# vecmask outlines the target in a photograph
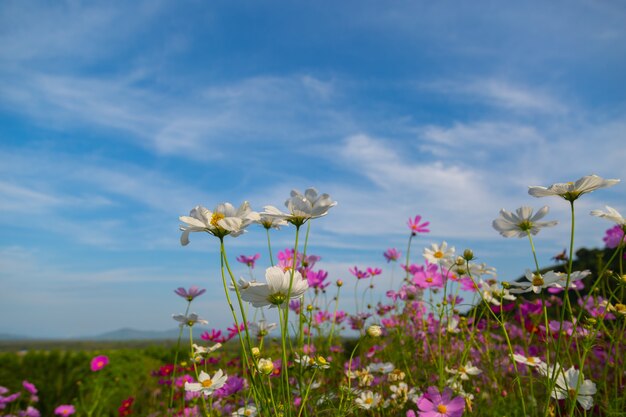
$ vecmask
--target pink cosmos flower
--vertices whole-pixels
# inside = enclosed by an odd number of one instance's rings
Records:
[[[424,289],[434,287],[443,287],[443,278],[439,271],[438,265],[434,264],[427,264],[423,270],[418,272],[413,275],[413,283],[419,287]]]
[[[94,372],[99,371],[109,364],[109,358],[105,355],[101,355],[94,357],[91,361],[91,370]]]
[[[401,252],[394,248],[388,248],[383,254],[388,263],[392,261],[397,261],[401,256]]]
[[[319,270],[316,272],[309,269],[306,273],[306,277],[309,287],[316,288],[322,290],[329,286],[331,282],[324,282],[328,276],[328,272],[323,270]]]
[[[204,289],[200,289],[196,286],[191,286],[188,291],[182,287],[177,288],[179,289],[174,290],[175,293],[190,302],[197,297],[203,294],[203,293],[207,291]]]
[[[357,266],[354,266],[354,268],[350,268],[349,270],[351,274],[353,274],[358,280],[368,278],[370,277],[370,274],[369,273],[365,271],[359,270]]]
[[[382,269],[378,268],[374,268],[368,267],[367,270],[367,272],[371,277],[376,276],[382,274]]]
[[[24,380],[22,384],[23,384],[23,386],[30,394],[35,395],[39,392],[38,391],[35,385],[26,380]]]
[[[256,254],[251,256],[241,255],[236,258],[237,261],[246,265],[252,269],[254,268],[255,264],[256,261],[260,258],[260,254]]]
[[[54,414],[61,416],[69,416],[75,413],[75,407],[72,405],[60,405],[55,409]]]
[[[412,232],[412,234],[416,235],[418,233],[427,233],[431,231],[426,227],[429,225],[429,222],[419,223],[422,219],[420,215],[416,215],[414,219],[409,218],[408,222],[407,223]]]
[[[615,225],[615,226],[607,230],[605,235],[603,238],[606,247],[612,249],[618,247],[620,243],[624,243],[624,236],[625,236],[623,228],[619,225]]]
[[[452,398],[454,392],[449,388],[445,388],[441,394],[436,387],[430,386],[427,391],[418,401],[417,405],[419,410],[417,415],[420,417],[461,417],[464,411],[465,405],[465,401],[463,397],[459,396]]]

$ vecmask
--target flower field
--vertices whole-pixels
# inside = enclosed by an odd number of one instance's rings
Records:
[[[481,416],[626,416],[626,296],[626,275],[623,268],[626,219],[612,206],[590,212],[599,220],[613,223],[604,236],[606,247],[585,258],[575,250],[576,220],[576,203],[588,193],[618,185],[619,181],[591,175],[570,183],[529,187],[530,195],[570,206],[572,218],[544,220],[550,208],[521,207],[514,211],[501,210],[492,227],[505,238],[519,238],[519,245],[527,245],[535,261],[519,281],[505,282],[469,248],[459,250],[450,242],[426,243],[430,224],[419,215],[407,220],[407,248],[387,248],[382,254],[389,267],[388,280],[381,281],[382,269],[365,266],[350,267],[351,281],[330,277],[320,256],[308,252],[309,229],[320,216],[332,215],[335,200],[313,189],[292,192],[285,204],[286,211],[267,205],[262,213],[254,212],[246,201],[237,208],[229,203],[219,204],[213,211],[199,205],[180,218],[182,246],[201,238],[211,238],[220,249],[221,280],[233,325],[227,329],[197,330],[209,312],[194,311],[194,301],[206,292],[201,287],[179,288],[174,291],[181,299],[181,313],[172,315],[181,330],[176,346],[70,352],[36,351],[23,355],[0,353],[0,414],[6,416],[291,416],[395,416],[444,417]],[[267,232],[267,265],[260,266],[261,255],[239,255],[235,260],[252,271],[262,269],[262,280],[235,277],[227,251],[229,240],[260,224]],[[570,248],[554,257],[554,266],[539,265],[535,248],[540,230],[557,225],[557,221],[571,224]],[[271,249],[272,234],[295,230],[293,246],[279,251]],[[375,288],[384,288],[386,295],[381,301],[371,297]],[[351,310],[340,309],[340,300],[354,300]]]

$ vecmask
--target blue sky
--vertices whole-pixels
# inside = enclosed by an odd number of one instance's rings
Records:
[[[199,203],[210,208],[225,200],[237,205],[247,199],[257,211],[267,204],[281,206],[292,188],[302,190],[311,186],[330,194],[340,204],[312,225],[310,250],[320,255],[332,279],[350,280],[348,266],[386,266],[381,252],[392,245],[404,251],[408,234],[405,220],[418,213],[431,223],[431,233],[415,242],[415,262],[424,245],[445,240],[459,249],[472,247],[481,260],[497,267],[501,280],[516,278],[532,261],[526,241],[502,238],[490,227],[499,210],[548,204],[559,226],[541,232],[537,244],[542,265],[568,244],[568,209],[564,201],[528,197],[527,186],[569,181],[593,173],[608,178],[626,178],[626,46],[626,5],[617,1],[526,2],[504,6],[497,2],[356,1],[330,2],[242,1],[31,2],[5,1],[0,8],[0,331],[46,337],[72,337],[126,327],[157,330],[175,327],[170,315],[185,308],[171,290],[179,286],[199,285],[211,289],[194,308],[217,328],[229,324],[219,273],[217,241],[194,233],[189,247],[179,245],[178,218]],[[600,246],[608,224],[587,214],[608,204],[625,213],[626,183],[579,199],[577,246]],[[262,253],[257,278],[268,264],[263,233],[253,227],[248,234],[227,241],[230,255]],[[284,229],[273,237],[277,250],[292,243],[293,229]]]

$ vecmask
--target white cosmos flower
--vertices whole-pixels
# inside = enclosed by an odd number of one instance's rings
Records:
[[[241,296],[242,300],[250,302],[254,307],[261,307],[269,305],[271,307],[277,306],[283,308],[287,306],[290,299],[298,299],[308,288],[308,284],[307,280],[303,279],[299,271],[293,271],[293,281],[291,285],[291,292],[289,295],[289,290],[292,270],[283,271],[278,265],[267,269],[265,275],[267,282],[266,284],[260,283],[256,283],[241,290]]]
[[[572,202],[577,199],[580,195],[591,192],[598,189],[612,186],[621,181],[618,179],[604,179],[596,175],[592,175],[588,176],[584,176],[575,182],[562,183],[558,183],[551,185],[547,188],[542,186],[529,186],[529,194],[535,197],[555,196],[559,196],[567,200]]]
[[[510,293],[517,294],[532,291],[537,294],[541,292],[542,289],[550,287],[563,288],[567,285],[567,274],[559,272],[549,271],[543,274],[534,273],[527,269],[525,275],[527,282],[511,282],[510,285],[521,288],[510,289]],[[587,270],[583,271],[575,271],[570,274],[570,288],[575,288],[574,282],[583,279],[592,273]]]
[[[208,321],[200,318],[197,313],[192,313],[186,316],[182,314],[173,315],[172,318],[177,321],[180,322],[180,327],[182,327],[186,325],[190,327],[197,323],[202,324],[208,324]]]
[[[239,408],[239,409],[231,414],[232,417],[255,417],[257,414],[257,408],[253,405],[247,405],[247,406]]]
[[[260,212],[260,219],[254,222],[262,225],[266,229],[274,228],[275,229],[280,229],[281,226],[287,226],[288,222],[280,218],[274,217]]]
[[[446,367],[446,372],[456,375],[462,380],[469,380],[469,375],[473,375],[472,376],[480,374],[482,372],[478,367],[473,366],[471,362],[467,362],[464,366],[461,366],[457,369],[453,369]]]
[[[510,212],[503,209],[500,210],[500,217],[494,220],[492,224],[494,228],[504,237],[526,237],[528,232],[535,236],[541,228],[554,226],[558,223],[557,221],[539,222],[538,220],[542,218],[547,214],[549,210],[548,206],[543,206],[534,216],[532,207],[523,206],[517,209],[515,213]]]
[[[431,244],[431,248],[424,248],[423,255],[427,261],[434,264],[439,264],[445,261],[450,261],[454,262],[455,247],[448,248],[447,241],[442,241],[441,245],[435,244]]]
[[[550,397],[560,400],[568,398],[575,400],[586,410],[590,410],[593,406],[593,396],[596,392],[596,384],[590,380],[585,380],[581,372],[573,367],[564,372],[560,365],[554,365],[549,367],[543,363],[537,367],[541,374],[551,379],[555,371],[558,373],[555,386]],[[578,386],[578,393],[575,392]],[[581,381],[579,385],[579,377]]]
[[[232,204],[228,203],[219,204],[213,212],[202,206],[197,206],[191,210],[189,216],[180,216],[179,220],[187,224],[179,226],[182,233],[180,240],[183,247],[189,243],[189,232],[206,232],[221,238],[227,235],[235,237],[244,233],[244,229],[253,222],[260,219],[259,214],[251,210],[248,202],[246,200],[237,210]]]
[[[319,194],[314,188],[310,188],[305,191],[304,195],[296,190],[292,190],[290,198],[286,200],[285,205],[288,211],[286,214],[273,206],[265,206],[262,215],[286,221],[295,225],[300,226],[309,219],[317,218],[326,215],[329,209],[338,203],[332,200],[328,194]]]
[[[226,382],[228,377],[224,375],[222,370],[220,368],[212,378],[205,371],[200,371],[198,379],[199,383],[193,383],[185,382],[185,391],[192,392],[200,392],[206,396],[210,395],[216,390],[224,386]]]
[[[359,397],[355,399],[355,403],[359,408],[367,410],[377,407],[381,401],[382,397],[379,393],[374,393],[368,390],[361,392]]]
[[[516,299],[516,297],[510,294],[509,290],[501,287],[502,286],[498,283],[489,284],[489,283],[482,280],[480,282],[480,287],[484,300],[497,306],[501,306],[501,300],[509,300],[511,301]]]
[[[370,363],[367,367],[366,369],[370,372],[374,373],[377,372],[385,374],[388,374],[392,372],[395,368],[395,367],[392,363],[388,362],[384,363]]]
[[[591,215],[607,219],[614,222],[622,227],[626,226],[626,219],[615,209],[609,206],[605,206],[606,212],[599,210],[595,210],[591,211]]]
[[[527,357],[523,355],[519,354],[513,354],[513,358],[516,362],[524,364],[531,367],[541,366],[545,366],[545,364],[540,358],[536,357]]]

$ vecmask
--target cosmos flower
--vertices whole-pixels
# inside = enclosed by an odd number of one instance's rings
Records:
[[[557,373],[556,382],[554,389],[551,393],[551,397],[560,400],[568,398],[575,400],[586,410],[590,410],[593,406],[593,396],[596,392],[596,384],[590,380],[586,380],[579,370],[575,369],[574,367],[570,367],[567,371],[563,371],[560,365],[553,365],[549,367],[544,364],[538,366],[539,373],[551,379],[555,372]],[[579,376],[582,382],[579,385]],[[578,385],[578,393],[575,392]]]
[[[609,206],[605,206],[606,212],[599,210],[595,210],[591,211],[591,215],[607,219],[607,220],[615,222],[618,225],[622,227],[626,227],[626,219],[615,209]]]
[[[241,263],[246,265],[252,269],[254,268],[255,264],[256,261],[260,258],[260,254],[256,254],[251,256],[241,255],[236,258],[237,261]]]
[[[95,357],[91,360],[90,366],[92,371],[94,372],[99,371],[109,364],[109,358],[105,355],[100,355]]]
[[[409,218],[407,224],[412,233],[412,234],[416,235],[418,233],[427,233],[431,231],[427,228],[429,226],[429,222],[424,222],[420,224],[420,222],[422,218],[420,215],[416,215],[414,219]]]
[[[253,405],[247,405],[247,406],[239,408],[239,409],[231,414],[232,417],[256,417],[257,413],[257,408]]]
[[[200,371],[198,378],[199,382],[195,383],[186,382],[184,387],[186,392],[199,392],[207,396],[211,395],[214,391],[224,386],[228,378],[220,368],[212,378],[205,371]]]
[[[541,365],[545,363],[539,358],[530,356],[530,358],[520,354],[513,354],[513,358],[516,362],[532,367],[543,366]]]
[[[610,187],[621,181],[618,179],[604,179],[596,175],[592,175],[583,177],[574,182],[552,184],[548,187],[538,186],[529,186],[529,194],[535,197],[555,196],[559,196],[568,201],[572,202],[584,194],[602,188]]]
[[[365,410],[369,410],[375,408],[381,403],[382,397],[379,393],[374,393],[368,390],[360,393],[360,396],[355,399],[355,402],[358,407]]]
[[[467,362],[464,366],[460,366],[458,369],[450,368],[446,367],[446,372],[456,375],[462,380],[469,380],[469,376],[472,375],[472,376],[480,374],[482,371],[475,366],[473,366],[471,362]]]
[[[509,290],[501,287],[496,281],[492,284],[487,283],[481,280],[480,285],[480,289],[482,292],[483,298],[485,301],[497,306],[501,306],[501,300],[509,300],[511,301],[516,299],[516,297],[510,294]]]
[[[196,286],[192,286],[188,290],[184,289],[186,288],[180,287],[174,291],[175,293],[190,302],[197,297],[201,295],[207,291],[205,289],[201,289]]]
[[[75,413],[75,407],[72,405],[61,405],[57,407],[56,407],[54,411],[54,414],[65,417],[65,416],[69,416]]]
[[[264,211],[261,215],[286,221],[295,225],[300,226],[310,219],[325,216],[330,208],[335,206],[337,202],[333,201],[328,194],[319,194],[314,188],[310,188],[305,191],[304,195],[295,189],[291,191],[290,198],[285,201],[285,205],[288,211],[286,214],[273,206],[265,206]]]
[[[447,242],[443,241],[440,245],[436,244],[432,244],[430,248],[424,248],[423,255],[429,263],[435,264],[439,264],[445,261],[453,261],[455,252],[455,248],[453,247],[448,248]]]
[[[465,400],[463,397],[459,396],[452,398],[454,392],[449,388],[445,388],[441,394],[436,387],[431,386],[423,396],[418,401],[417,405],[419,410],[417,415],[420,417],[461,417],[465,408]]]
[[[388,263],[392,261],[396,261],[400,258],[401,254],[401,252],[394,248],[388,248],[383,254],[383,255]]]
[[[246,201],[236,210],[233,205],[229,203],[223,203],[218,205],[213,212],[201,206],[197,206],[191,210],[189,216],[180,216],[179,220],[187,225],[180,225],[182,233],[180,240],[183,247],[189,243],[189,232],[206,232],[220,238],[229,235],[235,237],[244,233],[246,227],[260,218],[259,214],[251,210],[248,202]]]
[[[265,306],[285,308],[290,299],[298,299],[309,287],[307,282],[298,271],[293,271],[293,281],[291,284],[291,293],[288,295],[290,284],[292,271],[283,271],[279,266],[267,268],[265,276],[267,283],[252,283],[245,289],[241,290],[241,296],[242,300],[250,302],[254,307],[261,307]]]
[[[177,321],[180,322],[180,327],[186,326],[185,325],[190,327],[197,323],[204,324],[208,324],[208,321],[200,318],[196,313],[192,313],[186,316],[182,314],[173,315],[172,318]]]
[[[527,269],[525,275],[527,281],[508,283],[512,286],[519,287],[510,290],[511,293],[516,294],[532,291],[537,294],[543,289],[550,287],[564,288],[567,282],[567,274],[551,271],[541,274],[534,273]],[[570,288],[576,288],[575,281],[583,279],[590,274],[590,271],[586,270],[584,271],[575,271],[570,274]]]
[[[282,226],[288,225],[288,222],[280,218],[274,217],[260,212],[259,219],[254,222],[259,224],[268,230],[272,228],[278,230]]]
[[[554,226],[558,223],[557,221],[539,222],[538,220],[542,218],[547,214],[549,210],[548,206],[544,206],[533,216],[533,209],[529,207],[524,206],[516,209],[516,214],[502,209],[500,212],[500,217],[493,221],[492,225],[503,237],[517,237],[519,238],[526,237],[528,233],[536,235],[541,228]]]

